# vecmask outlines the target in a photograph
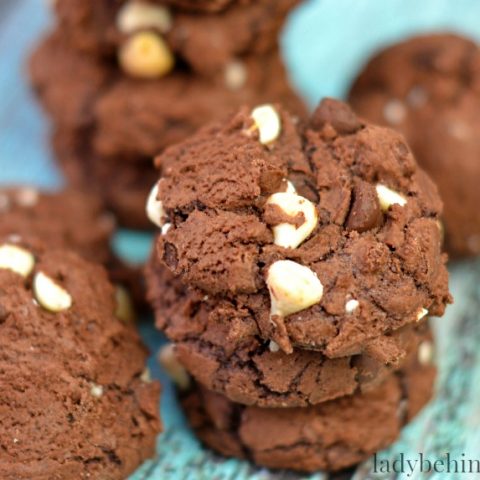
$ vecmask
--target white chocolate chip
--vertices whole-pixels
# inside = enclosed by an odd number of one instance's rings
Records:
[[[172,224],[170,223],[165,223],[161,228],[161,233],[162,235],[166,235],[172,226]]]
[[[417,318],[416,316],[417,321],[419,321],[421,320],[429,313],[427,309],[421,307],[417,314]]]
[[[274,141],[279,137],[281,130],[281,120],[279,114],[272,105],[263,105],[254,109],[251,114],[252,119],[254,120],[255,126],[259,131],[259,136],[261,144],[268,144]]]
[[[347,314],[351,314],[353,312],[358,308],[360,304],[359,303],[356,299],[351,299],[347,301],[345,305],[345,310]]]
[[[164,40],[156,33],[149,31],[142,31],[131,36],[122,46],[119,53],[119,61],[122,68],[126,73],[136,78],[151,79],[161,78],[167,74],[173,69],[175,61],[173,55]]]
[[[158,357],[160,363],[174,383],[181,389],[184,390],[188,389],[190,385],[190,378],[186,370],[178,360],[175,353],[175,348],[173,344],[168,344],[161,348]]]
[[[434,356],[434,349],[433,345],[431,341],[423,341],[418,348],[418,360],[420,364],[425,366],[433,364]]]
[[[401,101],[396,99],[393,99],[385,104],[383,111],[383,115],[386,120],[392,125],[398,125],[403,122],[407,114],[407,111],[404,105]]]
[[[268,198],[267,203],[278,206],[287,216],[294,217],[300,213],[304,216],[304,223],[297,228],[293,223],[282,223],[272,227],[274,238],[274,244],[286,248],[297,248],[312,232],[316,228],[318,221],[318,217],[315,205],[307,199],[295,193],[279,192],[272,195]]]
[[[169,10],[163,6],[144,2],[145,1],[133,0],[126,3],[119,12],[117,18],[117,27],[120,32],[124,34],[129,34],[139,30],[156,29],[162,33],[166,33],[171,29],[172,23],[172,17]]]
[[[33,188],[26,187],[18,190],[15,194],[15,199],[18,205],[25,207],[32,207],[37,204],[39,198],[39,194],[37,190]]]
[[[134,323],[136,316],[135,311],[132,300],[130,294],[127,289],[120,285],[117,285],[115,290],[116,306],[117,304],[115,314],[118,319],[127,324]]]
[[[72,304],[72,298],[68,292],[57,284],[49,277],[41,272],[35,274],[33,281],[33,287],[35,298],[42,307],[52,312],[58,312],[69,309]]]
[[[387,211],[392,205],[397,204],[403,207],[406,205],[407,201],[404,197],[382,184],[376,184],[376,190],[380,205],[380,206],[383,211]]]
[[[279,345],[274,341],[272,339],[269,343],[269,348],[270,352],[275,353],[279,351],[280,349]]]
[[[5,244],[0,246],[0,269],[8,269],[26,278],[33,270],[35,263],[35,259],[32,253],[25,249],[15,245]]]
[[[140,380],[145,383],[151,383],[152,380],[151,373],[148,367],[146,368],[145,368],[140,377]]]
[[[225,68],[225,83],[227,87],[231,90],[238,90],[242,88],[245,84],[247,80],[247,71],[242,61],[235,60],[228,63]]]
[[[93,397],[98,398],[102,397],[103,393],[103,386],[95,384],[92,384],[90,391],[90,393]]]
[[[158,182],[152,189],[148,197],[146,205],[146,213],[150,221],[156,225],[161,228],[165,225],[166,214],[161,201],[157,199],[159,189],[158,188]]]
[[[321,301],[323,294],[323,287],[315,272],[305,266],[289,260],[281,260],[272,264],[268,271],[266,282],[269,289],[271,301],[271,315],[286,316],[308,308]]]

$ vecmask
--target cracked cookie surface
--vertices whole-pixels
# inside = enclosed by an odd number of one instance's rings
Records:
[[[363,122],[345,104],[326,98],[307,124],[301,123],[277,106],[280,128],[277,138],[267,145],[261,143],[260,126],[255,123],[247,107],[223,122],[206,127],[188,140],[168,149],[155,160],[161,172],[157,200],[161,205],[169,228],[157,239],[157,256],[185,284],[202,292],[214,303],[228,308],[218,308],[217,313],[225,324],[255,324],[264,340],[273,340],[288,354],[296,347],[318,351],[332,359],[362,353],[369,343],[421,319],[427,314],[442,315],[446,304],[451,301],[438,221],[442,207],[436,188],[429,178],[417,165],[403,138],[392,130]],[[279,247],[271,225],[274,215],[265,213],[269,198],[278,191],[314,205],[317,218],[315,228],[294,248]],[[295,269],[285,275],[275,271],[275,278],[269,278],[272,264]],[[278,222],[295,225],[299,218],[276,216]],[[242,332],[233,330],[229,334],[241,338]],[[314,298],[299,309],[296,304]],[[278,304],[287,314],[277,314]],[[312,298],[312,286],[317,290]]]
[[[421,366],[415,362],[392,376],[380,386],[368,392],[351,396],[305,408],[268,409],[255,407],[247,407],[230,402],[224,397],[197,386],[183,398],[183,405],[193,429],[206,445],[224,455],[249,459],[259,465],[271,468],[285,468],[309,472],[320,470],[334,471],[343,469],[361,462],[377,451],[388,446],[395,441],[402,427],[414,417],[429,400],[432,394],[435,370],[432,366]]]
[[[46,247],[35,239],[13,239],[1,236],[0,249],[9,248],[16,255],[0,255],[0,360],[2,367],[2,395],[0,401],[0,441],[5,461],[0,462],[0,478],[31,479],[104,478],[123,479],[154,453],[156,436],[161,427],[158,415],[159,385],[145,377],[146,351],[135,330],[115,316],[116,306],[114,291],[103,268],[87,262],[66,250]],[[28,270],[18,268],[27,265]]]

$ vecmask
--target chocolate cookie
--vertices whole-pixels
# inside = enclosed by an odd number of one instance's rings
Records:
[[[151,219],[163,229],[157,245],[159,259],[184,283],[201,291],[216,308],[219,323],[243,326],[228,332],[232,339],[239,339],[253,325],[257,326],[263,340],[273,340],[287,354],[297,347],[318,351],[331,358],[360,354],[370,344],[406,325],[414,324],[428,314],[442,316],[446,304],[451,301],[438,221],[442,206],[434,184],[417,165],[403,138],[392,130],[363,122],[343,103],[326,98],[304,126],[278,106],[267,105],[252,110],[247,108],[219,123],[206,127],[188,140],[168,149],[155,160],[163,175],[151,194],[147,208]]]
[[[438,34],[413,38],[388,48],[374,57],[364,69],[353,86],[350,95],[353,106],[360,114],[373,121],[394,127],[405,135],[419,162],[436,182],[445,205],[444,216],[447,250],[454,256],[475,255],[480,253],[480,212],[478,208],[480,197],[476,179],[480,176],[480,166],[477,159],[480,154],[479,132],[480,128],[480,49],[471,41],[452,34]]]
[[[226,312],[234,310],[234,305],[223,302],[219,305],[200,294],[188,290],[164,267],[153,258],[146,267],[149,301],[155,311],[157,327],[163,331],[174,344],[176,357],[191,375],[206,388],[224,395],[232,401],[244,404],[265,407],[294,407],[315,404],[361,391],[368,391],[382,382],[391,372],[400,368],[414,356],[420,343],[429,341],[428,325],[423,321],[413,327],[409,325],[379,340],[370,343],[362,354],[333,359],[329,359],[320,352],[296,349],[290,354],[282,352],[275,343],[262,341],[259,329],[252,318],[233,316],[226,322]]]
[[[108,65],[102,66],[93,58],[69,50],[58,33],[53,33],[38,48],[31,61],[30,69],[32,80],[43,104],[54,120],[53,147],[62,168],[71,183],[100,197],[109,209],[113,211],[121,224],[134,228],[150,228],[144,212],[145,200],[156,177],[151,158],[162,149],[191,135],[206,122],[216,119],[246,103],[269,101],[282,101],[296,112],[303,113],[305,108],[289,86],[284,68],[277,53],[266,57],[264,62],[252,62],[246,64],[242,83],[231,84],[232,79],[222,79],[223,85],[178,71],[158,80],[144,81],[129,79]],[[77,71],[91,73],[91,82],[86,75],[80,75],[82,81],[77,83]],[[67,106],[70,95],[75,98],[75,106]],[[98,75],[98,69],[105,70],[104,75]]]
[[[147,354],[136,332],[117,317],[114,291],[103,268],[87,262],[71,252],[51,246],[44,247],[36,240],[15,239],[2,237],[0,244],[0,357],[2,381],[0,436],[4,461],[0,462],[0,477],[17,479],[92,478],[124,479],[144,460],[154,454],[156,436],[161,427],[158,415],[159,385],[149,380],[145,365]]]
[[[390,377],[385,383],[373,390],[306,408],[268,409],[244,406],[230,402],[226,398],[198,386],[183,399],[183,405],[193,429],[205,444],[224,455],[248,459],[256,464],[272,468],[284,468],[308,472],[319,470],[337,471],[359,463],[394,442],[403,426],[415,416],[431,397],[435,371],[434,367],[415,364]]]
[[[169,61],[165,65],[165,71],[171,70],[173,63],[184,65],[200,74],[211,75],[225,70],[234,62],[245,56],[263,54],[276,49],[279,33],[289,11],[297,4],[300,0],[259,0],[255,2],[236,1],[232,2],[222,2],[223,11],[218,12],[219,2],[209,2],[209,7],[213,7],[214,13],[197,11],[193,13],[169,8],[167,1],[146,2],[136,1],[100,2],[93,0],[58,0],[56,4],[56,12],[63,37],[75,48],[81,51],[114,59],[120,57],[121,66],[123,53],[131,47],[132,38],[147,31],[149,35],[142,37],[149,46],[154,46],[155,50],[162,53],[162,58]],[[202,2],[195,2],[198,10],[202,7]]]

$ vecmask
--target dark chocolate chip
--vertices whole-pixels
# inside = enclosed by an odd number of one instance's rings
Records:
[[[346,228],[360,232],[363,232],[372,229],[381,225],[382,221],[382,213],[376,192],[375,187],[367,182],[359,181],[355,186],[353,190],[353,201],[351,209],[346,222]]]
[[[164,252],[163,259],[166,264],[169,268],[176,269],[176,268],[178,264],[178,258],[177,251],[174,245],[170,243],[166,242],[165,241],[164,248]]]

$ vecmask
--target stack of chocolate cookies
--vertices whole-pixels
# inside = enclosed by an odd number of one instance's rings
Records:
[[[92,191],[115,213],[122,224],[134,228],[149,227],[144,214],[145,199],[157,175],[150,159],[166,147],[187,137],[206,122],[211,121],[244,104],[280,101],[296,112],[303,112],[303,106],[291,89],[280,57],[278,37],[287,15],[300,0],[230,0],[216,1],[146,0],[57,0],[54,5],[57,22],[55,28],[36,49],[30,61],[30,72],[33,86],[53,121],[53,147],[64,172],[73,185]]]
[[[264,466],[309,471],[321,469],[338,470],[360,462],[374,452],[389,445],[430,398],[434,379],[433,346],[427,322],[428,315],[441,316],[450,300],[439,222],[442,206],[435,185],[417,165],[401,134],[360,120],[344,103],[325,99],[307,122],[300,122],[279,104],[242,109],[221,122],[207,126],[189,139],[164,151],[155,161],[162,173],[148,204],[149,217],[162,228],[146,272],[151,304],[155,308],[157,325],[173,343],[160,356],[183,391],[183,404],[194,430],[206,444],[225,455],[246,458]]]

